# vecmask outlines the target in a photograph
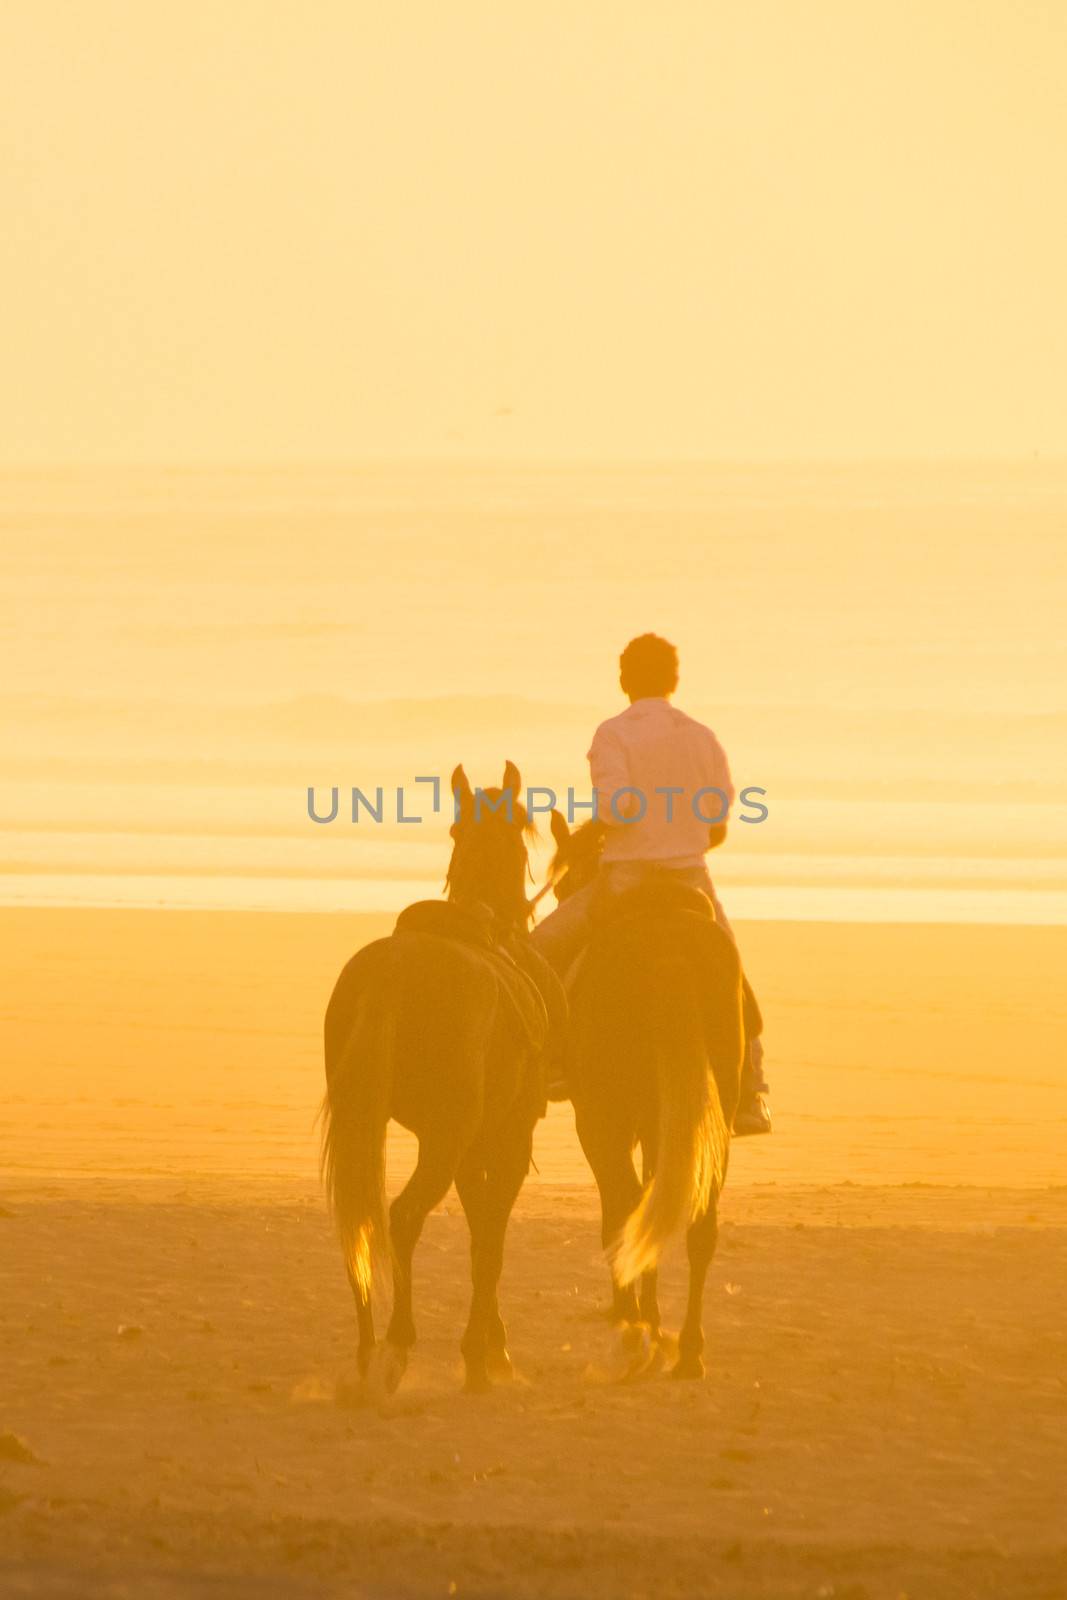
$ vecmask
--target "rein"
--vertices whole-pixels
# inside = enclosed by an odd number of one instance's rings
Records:
[[[560,882],[566,875],[569,869],[565,865],[561,871],[547,881],[542,887],[527,903],[528,911],[532,913],[544,896]]]

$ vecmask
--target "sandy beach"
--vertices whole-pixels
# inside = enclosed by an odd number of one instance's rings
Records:
[[[480,1402],[459,1393],[458,1339],[467,1304],[467,1232],[453,1195],[429,1222],[417,1258],[418,1347],[405,1385],[388,1404],[352,1403],[353,1315],[316,1179],[313,1121],[322,1082],[317,1027],[333,970],[388,919],[22,910],[0,917],[11,987],[5,1008],[0,1207],[0,1589],[14,1595],[374,1595],[1061,1595],[1067,1578],[1061,1487],[1067,1462],[1064,1368],[1067,1256],[1062,1017],[1051,992],[1067,943],[1063,930],[751,926],[741,929],[774,1040],[776,1135],[737,1148],[708,1295],[709,1379],[702,1385],[604,1383],[610,1345],[595,1204],[564,1106],[540,1127],[536,1163],[514,1217],[502,1289],[520,1381]],[[666,1325],[678,1325],[683,1278],[677,1252],[665,1270]],[[394,1184],[411,1153],[399,1139],[390,1150]]]
[[[587,1190],[527,1191],[513,1225],[503,1288],[520,1380],[480,1402],[460,1394],[456,1336],[465,1312],[466,1232],[454,1202],[430,1222],[420,1250],[417,1299],[420,1340],[407,1385],[385,1407],[339,1407],[335,1387],[350,1371],[353,1334],[345,1286],[318,1195],[294,1183],[110,1184],[45,1180],[4,1188],[2,1426],[25,1438],[37,1461],[2,1464],[0,1586],[6,1594],[81,1595],[273,1594],[434,1595],[1050,1596],[1063,1594],[1067,1192],[828,1190],[734,1192],[707,1300],[712,1367],[705,1385],[604,1386],[595,1376],[608,1334],[596,1314],[605,1286]],[[682,1281],[675,1261],[667,1275],[667,1314],[677,1316]]]

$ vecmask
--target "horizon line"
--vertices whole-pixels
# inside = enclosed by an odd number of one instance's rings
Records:
[[[940,467],[1067,467],[1067,454],[1049,454],[1037,449],[1027,452],[968,454],[883,454],[718,456],[674,455],[495,455],[479,453],[269,457],[203,456],[74,458],[56,457],[0,461],[0,473],[7,475],[107,471],[233,472],[355,470],[498,467],[503,468],[593,468],[628,469],[697,467],[722,469]]]

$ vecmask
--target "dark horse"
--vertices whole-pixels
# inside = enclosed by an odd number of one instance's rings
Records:
[[[622,1326],[631,1376],[655,1359],[660,1333],[656,1265],[668,1238],[685,1228],[690,1272],[688,1303],[672,1375],[683,1379],[703,1376],[702,1296],[717,1238],[717,1200],[726,1177],[731,1127],[737,1103],[744,1046],[741,966],[733,940],[716,924],[711,903],[701,892],[660,876],[601,905],[569,996],[571,1023],[568,1071],[579,1137],[600,1192],[603,1240],[612,1268],[614,1318]],[[570,836],[562,817],[552,817],[558,849],[551,871],[560,899],[589,880],[599,861],[598,823],[587,824]],[[633,1157],[637,1143],[642,1147],[644,1184],[638,1180]]]
[[[344,968],[332,994],[325,1018],[326,1091],[322,1167],[358,1311],[360,1372],[374,1376],[390,1393],[399,1383],[416,1337],[412,1314],[412,1256],[426,1218],[454,1181],[470,1227],[473,1293],[463,1345],[468,1390],[481,1390],[512,1371],[497,1295],[507,1221],[530,1164],[533,1127],[544,1108],[544,1051],[566,1012],[559,985],[528,945],[526,815],[518,800],[520,773],[508,762],[501,787],[473,794],[461,766],[452,775],[457,811],[447,883],[449,902],[421,902],[400,915],[395,933],[360,950]],[[394,1118],[418,1137],[418,1164],[386,1216],[384,1145],[388,1119]],[[393,1305],[384,1346],[375,1344],[371,1298],[373,1263],[392,1253]]]

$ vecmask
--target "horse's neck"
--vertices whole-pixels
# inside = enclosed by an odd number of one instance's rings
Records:
[[[483,899],[467,894],[460,896],[453,894],[448,898],[460,908],[481,915],[488,912],[491,919],[491,933],[496,942],[506,945],[514,940],[528,937],[528,929],[525,919],[521,920],[512,912],[505,912],[488,898]]]

